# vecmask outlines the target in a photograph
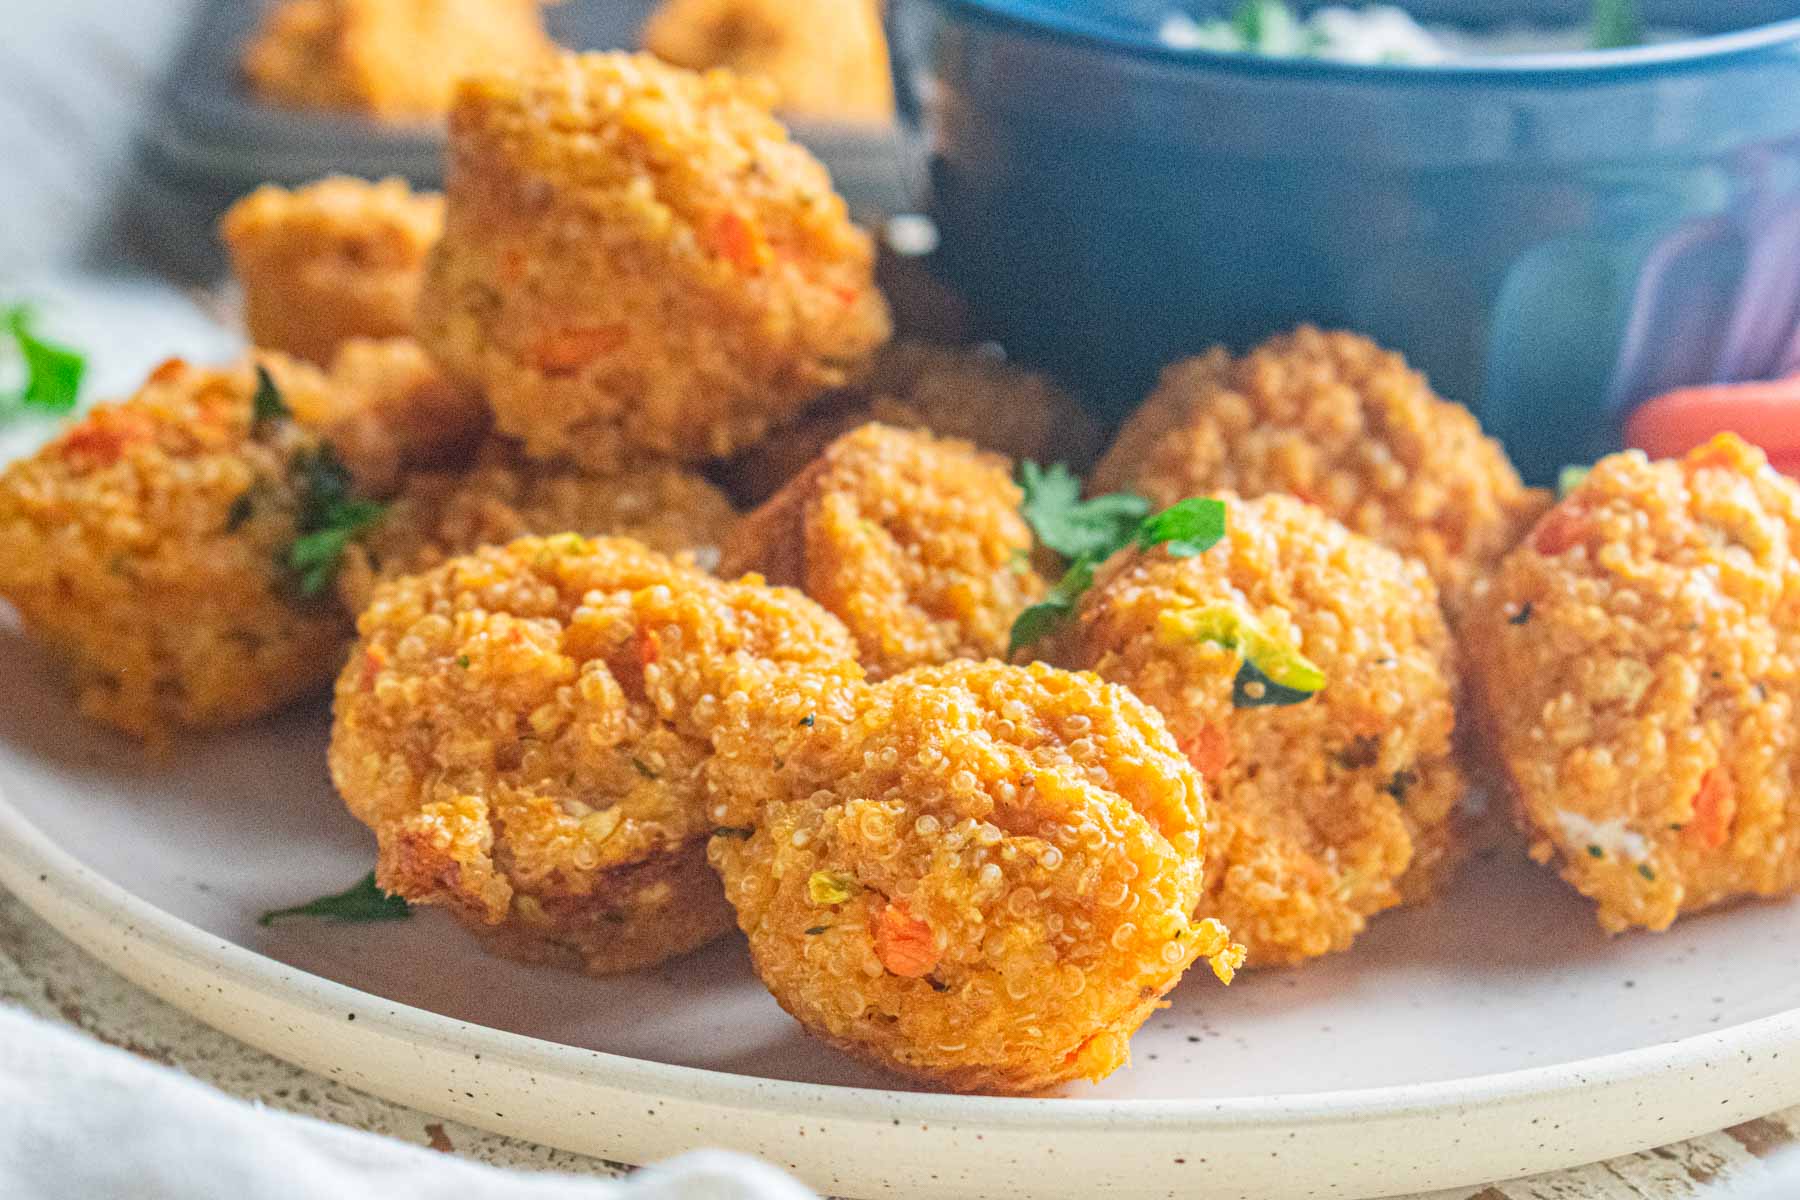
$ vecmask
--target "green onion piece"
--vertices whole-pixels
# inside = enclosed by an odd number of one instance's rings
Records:
[[[1233,704],[1243,709],[1304,703],[1326,685],[1326,675],[1296,648],[1273,638],[1253,619],[1230,604],[1221,602],[1162,613],[1157,635],[1170,642],[1205,641],[1239,652],[1244,657],[1233,683]]]

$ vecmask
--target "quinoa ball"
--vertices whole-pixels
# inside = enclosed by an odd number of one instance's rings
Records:
[[[466,470],[418,473],[408,477],[381,523],[351,549],[338,576],[338,593],[351,613],[363,611],[377,582],[425,571],[484,546],[506,544],[522,536],[571,532],[589,536],[624,536],[670,556],[689,555],[695,564],[706,568],[718,562],[720,541],[728,537],[737,515],[722,494],[700,477],[678,466],[653,464],[602,476],[521,460],[502,446],[490,446],[480,455],[481,463]]]
[[[985,450],[1016,459],[1067,463],[1082,470],[1099,448],[1099,432],[1080,406],[1046,376],[1009,363],[998,353],[979,347],[944,347],[900,341],[879,352],[866,382],[828,397],[794,425],[778,431],[728,464],[724,474],[732,494],[745,504],[759,504],[795,476],[833,440],[871,421],[965,440]]]
[[[668,62],[695,69],[723,67],[768,81],[777,91],[777,107],[788,115],[840,122],[886,123],[894,117],[894,96],[880,0],[663,0],[644,24],[642,47]]]
[[[486,405],[479,394],[446,377],[415,341],[407,338],[368,339],[358,337],[342,342],[331,362],[325,410],[303,417],[330,441],[363,490],[375,495],[390,495],[412,472],[468,464],[489,427]]]
[[[274,355],[211,371],[172,360],[159,367],[129,401],[95,408],[34,454],[0,473],[0,595],[17,609],[27,633],[65,658],[84,714],[150,743],[163,745],[177,732],[221,728],[262,715],[329,682],[351,630],[330,598],[304,596],[282,562],[321,481],[343,483],[317,433],[292,416],[257,418],[255,364],[270,371],[295,414],[327,408],[327,381],[310,368]]]
[[[360,113],[387,122],[416,122],[440,118],[448,110],[455,81],[468,73],[539,62],[555,52],[542,21],[542,0],[276,0],[245,47],[241,66],[252,91],[259,100],[282,108]]]
[[[798,587],[844,621],[856,639],[864,667],[877,679],[915,666],[1005,655],[1011,626],[1018,613],[1041,596],[1045,585],[1028,561],[1033,536],[1019,512],[1021,496],[1003,459],[976,451],[970,444],[870,423],[834,441],[807,469],[740,524],[725,551],[721,575],[758,571],[774,583]]]
[[[384,338],[411,333],[427,254],[443,230],[443,199],[435,193],[414,193],[403,179],[389,178],[377,183],[337,175],[295,190],[265,185],[233,205],[219,225],[234,274],[243,290],[247,330],[254,344],[326,364],[345,340],[352,337]]]
[[[1128,1039],[1197,957],[1228,982],[1242,955],[1217,920],[1194,921],[1204,837],[1202,787],[1155,713],[1122,688],[1048,667],[962,662],[906,672],[880,684],[836,689],[822,706],[809,693],[767,692],[743,738],[721,739],[718,752],[765,776],[753,826],[721,829],[710,850],[762,981],[807,1031],[878,1065],[957,1091],[1032,1093],[1078,1078],[1100,1079],[1129,1061]]]
[[[890,333],[886,306],[873,282],[874,246],[852,223],[824,168],[770,115],[764,93],[722,71],[695,74],[638,54],[565,55],[539,71],[465,80],[451,117],[447,233],[431,257],[420,314],[421,337],[446,369],[486,391],[501,432],[522,440],[533,458],[567,457],[590,469],[611,470],[640,452],[687,460],[723,457],[752,443],[827,391],[851,382]]]
[[[1474,580],[1490,569],[1548,504],[1548,494],[1524,486],[1498,443],[1483,436],[1475,417],[1461,406],[1442,400],[1402,357],[1359,335],[1303,327],[1267,341],[1239,359],[1220,347],[1169,367],[1153,394],[1125,426],[1093,476],[1094,491],[1133,488],[1163,506],[1190,496],[1229,491],[1248,496],[1281,491],[1309,501],[1353,530],[1425,562],[1453,619]]]
[[[1373,914],[1433,891],[1454,855],[1453,816],[1465,784],[1452,752],[1457,682],[1451,643],[1434,588],[1422,565],[1349,531],[1311,505],[1274,494],[1256,500],[1227,499],[1227,538],[1201,555],[1174,559],[1165,548],[1123,551],[1105,564],[1052,657],[1126,687],[1163,714],[1176,741],[1204,779],[1210,801],[1205,886],[1198,912],[1220,918],[1246,946],[1251,966],[1287,964],[1347,948]]]
[[[704,858],[711,827],[704,792],[711,723],[733,696],[807,671],[858,679],[849,638],[837,621],[798,594],[750,580],[726,583],[625,539],[589,539],[567,534],[491,547],[380,586],[359,620],[360,640],[338,682],[329,766],[344,803],[377,834],[379,886],[414,903],[442,905],[497,953],[604,974],[646,967],[700,946],[730,926],[730,912]]]
[[[1800,743],[1795,723],[1800,677],[1800,489],[1768,466],[1763,453],[1723,434],[1679,460],[1651,462],[1638,450],[1607,457],[1547,515],[1477,591],[1463,631],[1493,750],[1503,766],[1535,860],[1556,863],[1565,879],[1597,904],[1599,923],[1609,931],[1666,928],[1680,915],[1737,897],[1785,895],[1800,886],[1800,858],[1791,851],[1800,830],[1792,799],[1800,789]]]

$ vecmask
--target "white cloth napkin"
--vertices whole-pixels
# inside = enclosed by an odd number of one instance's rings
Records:
[[[813,1194],[773,1168],[744,1156],[711,1150],[693,1153],[619,1181],[504,1171],[378,1136],[244,1103],[172,1070],[13,1010],[0,1008],[0,1195],[11,1200],[352,1200],[369,1196],[387,1200],[515,1200],[815,1200]]]

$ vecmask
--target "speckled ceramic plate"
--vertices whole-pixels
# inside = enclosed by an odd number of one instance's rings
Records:
[[[79,720],[51,667],[0,620],[0,880],[65,933],[145,987],[244,1041],[387,1098],[496,1130],[615,1160],[641,1163],[705,1144],[763,1155],[826,1192],[868,1197],[1362,1197],[1491,1181],[1665,1144],[1800,1102],[1800,905],[1749,905],[1684,922],[1669,934],[1606,940],[1564,886],[1508,851],[1475,861],[1440,905],[1383,918],[1351,953],[1299,970],[1249,974],[1227,991],[1196,973],[1134,1040],[1135,1065],[1102,1084],[1039,1100],[964,1098],[910,1091],[806,1038],[759,986],[735,937],[656,971],[602,982],[486,958],[440,913],[380,926],[256,923],[259,913],[344,887],[369,869],[373,842],[336,802],[326,777],[324,702],[232,735],[187,744],[163,763]],[[52,331],[107,350],[101,376],[134,379],[155,356],[74,320]],[[196,318],[175,329],[167,296],[138,306],[162,314],[156,352],[215,353],[218,334]],[[63,292],[48,315],[101,315],[118,330],[146,328],[119,293]]]

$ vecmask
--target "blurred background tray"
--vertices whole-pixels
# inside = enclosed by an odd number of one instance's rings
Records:
[[[198,7],[178,57],[160,92],[157,111],[145,129],[143,148],[147,179],[161,206],[184,214],[161,225],[155,265],[185,277],[204,277],[217,271],[221,260],[210,236],[213,221],[234,199],[266,181],[291,186],[337,172],[371,178],[399,174],[421,188],[442,186],[445,132],[439,123],[387,124],[356,116],[284,110],[258,101],[245,86],[239,65],[242,49],[273,0],[209,0]],[[838,187],[860,217],[909,210],[916,189],[912,150],[896,126],[792,120],[790,128],[830,169]],[[632,48],[655,0],[572,0],[545,10],[550,33],[563,45],[578,50]]]

